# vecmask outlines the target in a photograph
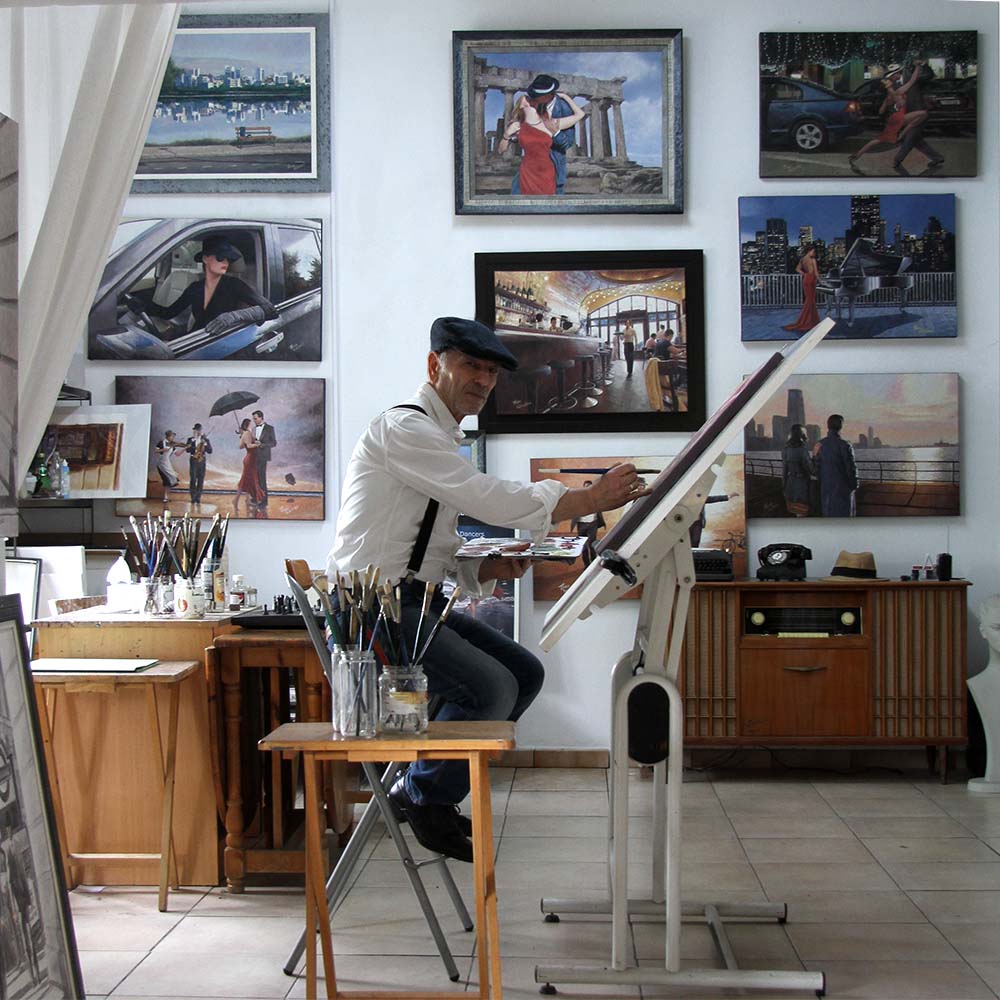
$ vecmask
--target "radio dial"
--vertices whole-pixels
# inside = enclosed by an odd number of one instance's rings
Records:
[[[764,613],[760,611],[753,611],[750,617],[751,623],[756,626],[760,626],[764,624],[766,617]]]
[[[854,612],[848,611],[843,611],[840,616],[840,623],[846,627],[854,626],[856,620],[856,616]]]

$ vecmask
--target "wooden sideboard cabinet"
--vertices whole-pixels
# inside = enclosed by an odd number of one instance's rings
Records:
[[[759,745],[832,746],[938,746],[943,773],[947,747],[966,743],[966,597],[969,581],[931,582],[878,581],[841,583],[812,580],[795,583],[744,581],[697,584],[692,595],[682,656],[681,681],[686,713],[686,745],[691,748]],[[795,637],[747,634],[744,621],[747,608],[790,607],[798,609],[855,606],[861,609],[861,634]]]

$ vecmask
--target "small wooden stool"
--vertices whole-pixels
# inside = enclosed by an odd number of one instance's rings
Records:
[[[182,681],[196,671],[200,665],[197,661],[169,661],[159,662],[140,672],[48,672],[43,669],[46,659],[32,661],[33,678],[39,710],[39,722],[47,764],[61,854],[68,887],[72,888],[77,884],[72,875],[72,865],[93,861],[117,861],[125,863],[137,863],[160,860],[158,907],[161,912],[167,910],[168,886],[178,889],[178,881],[172,831],[180,687]],[[90,693],[113,695],[119,687],[145,686],[150,728],[159,766],[162,795],[160,853],[98,854],[73,853],[69,850],[55,754],[52,743],[59,694]],[[165,762],[155,689],[165,685],[168,697],[168,713]]]
[[[336,985],[331,927],[327,902],[321,824],[323,812],[319,789],[318,762],[336,760],[351,762],[437,760],[468,760],[470,774],[474,885],[478,932],[479,1000],[501,1000],[502,991],[488,759],[514,747],[514,723],[506,722],[431,723],[426,734],[362,739],[334,737],[329,723],[289,723],[278,728],[258,743],[262,750],[303,754],[306,820],[306,998],[312,1000],[317,996],[316,930],[320,934],[327,1000],[388,998],[436,1000],[441,992],[339,991]]]

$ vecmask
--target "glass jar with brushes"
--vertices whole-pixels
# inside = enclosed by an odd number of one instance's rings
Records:
[[[379,734],[421,733],[427,730],[428,723],[428,680],[420,664],[404,665],[387,665],[379,676],[379,715],[378,730]]]
[[[358,738],[372,738],[377,735],[378,715],[378,666],[373,652],[356,647],[347,647],[341,650],[333,665],[334,682],[333,686],[334,730],[340,736]]]

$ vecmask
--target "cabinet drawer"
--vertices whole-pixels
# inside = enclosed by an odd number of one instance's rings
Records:
[[[827,647],[771,648],[744,650],[740,666],[740,700],[741,734],[746,737],[825,738],[853,738],[869,736],[871,729],[871,714],[869,653],[865,650]]]

